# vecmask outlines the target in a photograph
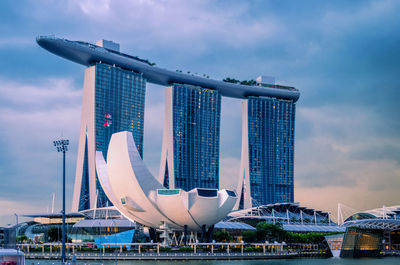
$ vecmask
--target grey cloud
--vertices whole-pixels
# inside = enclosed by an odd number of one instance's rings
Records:
[[[75,88],[71,87],[71,83],[61,79],[54,79],[48,82],[41,82],[43,85],[35,86],[31,84],[5,81],[3,77],[4,89],[2,97],[11,104],[1,104],[0,109],[0,122],[5,130],[0,130],[0,144],[6,151],[0,152],[0,167],[1,179],[8,179],[0,188],[1,199],[11,199],[28,202],[34,200],[43,201],[44,196],[54,191],[59,191],[61,182],[61,157],[54,148],[52,141],[63,135],[71,140],[70,151],[67,155],[67,169],[68,191],[72,192],[72,187],[77,139],[77,133],[79,129],[80,111],[80,105],[81,99]]]
[[[39,80],[36,84],[28,83],[22,84],[7,80],[0,80],[1,84],[2,82],[0,103],[3,109],[11,109],[22,112],[42,111],[65,107],[66,106],[79,108],[81,103],[81,90],[75,89],[72,79],[55,79]]]
[[[304,2],[282,1],[167,1],[30,1],[25,2],[3,1],[0,5],[0,30],[3,34],[0,44],[0,92],[0,122],[5,129],[0,130],[0,144],[4,151],[0,152],[0,177],[7,180],[0,188],[0,195],[24,203],[29,201],[45,206],[49,195],[60,187],[59,173],[61,157],[53,149],[50,142],[62,132],[71,139],[71,149],[68,155],[68,189],[72,192],[76,150],[79,127],[83,67],[50,54],[34,44],[35,35],[52,33],[62,37],[93,42],[102,38],[111,39],[121,43],[122,51],[150,59],[162,67],[209,74],[213,78],[235,77],[239,79],[255,78],[259,74],[276,76],[280,83],[298,87],[302,94],[297,106],[296,135],[296,158],[295,177],[297,190],[315,189],[321,198],[327,188],[334,196],[336,191],[344,191],[347,184],[358,188],[364,195],[344,196],[348,200],[363,200],[369,196],[382,196],[382,201],[398,201],[394,191],[399,188],[399,146],[400,124],[398,99],[400,95],[399,64],[399,1],[318,1]],[[144,158],[154,174],[158,174],[163,121],[164,88],[148,84],[146,101]],[[241,132],[241,101],[224,100],[222,105],[221,140],[221,174],[227,176],[234,175],[233,167],[240,158]],[[24,45],[30,38],[34,45]],[[15,193],[16,189],[21,191],[19,198]],[[55,78],[54,85],[49,77]]]
[[[399,139],[393,138],[387,144],[383,139],[382,142],[378,141],[371,142],[367,145],[356,148],[350,153],[350,158],[354,159],[363,160],[391,160],[396,161],[400,166],[400,147],[398,143]]]
[[[297,122],[302,124],[304,120],[310,126],[308,136],[296,140],[296,179],[300,187],[325,187],[340,186],[344,187],[365,184],[370,190],[381,189],[390,185],[400,187],[399,182],[394,180],[400,177],[400,164],[398,159],[400,152],[400,135],[393,137],[382,134],[377,134],[375,128],[380,127],[383,121],[379,120],[376,113],[355,106],[338,108],[333,105],[329,107],[302,109],[298,111]],[[386,185],[378,184],[377,179]]]

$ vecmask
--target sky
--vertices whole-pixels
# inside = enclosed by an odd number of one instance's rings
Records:
[[[253,79],[260,75],[274,76],[278,84],[294,86],[300,90],[301,96],[297,103],[295,145],[295,201],[307,206],[331,212],[335,216],[338,202],[344,204],[347,212],[400,204],[400,91],[400,1],[383,0],[377,1],[359,0],[347,1],[283,1],[141,0],[29,0],[19,1],[5,0],[0,3],[0,226],[16,222],[13,214],[44,213],[51,211],[52,194],[56,193],[55,212],[61,209],[62,155],[55,150],[52,141],[64,137],[71,141],[67,157],[67,209],[71,207],[80,121],[84,67],[56,56],[40,48],[35,41],[36,36],[53,34],[58,37],[89,42],[106,39],[120,43],[122,52],[146,58],[162,67],[206,74],[215,79],[230,77],[238,79]],[[222,102],[220,174],[225,180],[239,174],[241,140],[241,100],[224,98]],[[158,175],[161,147],[164,112],[164,87],[147,83],[145,121],[144,160],[154,175]]]

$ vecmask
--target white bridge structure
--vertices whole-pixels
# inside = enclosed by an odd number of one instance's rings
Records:
[[[396,206],[389,206],[391,207],[383,206],[382,208],[378,208],[370,210],[362,211],[357,211],[350,215],[344,215],[343,214],[343,204],[339,204],[338,209],[338,215],[342,225],[346,227],[358,227],[364,229],[373,229],[391,231],[400,230],[400,205]],[[344,207],[348,209],[351,208],[347,206]],[[345,216],[348,218],[342,218]]]

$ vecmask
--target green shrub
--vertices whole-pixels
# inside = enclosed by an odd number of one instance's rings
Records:
[[[161,252],[167,252],[172,250],[172,248],[170,247],[160,247],[159,250]]]
[[[255,247],[249,246],[248,247],[244,247],[244,252],[254,252],[255,251]]]
[[[205,252],[211,252],[211,247],[205,246],[200,246],[202,247],[198,247],[197,249],[202,251]]]
[[[193,248],[189,246],[183,246],[179,248],[179,251],[186,252],[192,252],[193,250]]]
[[[116,248],[114,247],[105,247],[105,252],[110,253],[115,252]]]
[[[90,247],[83,247],[82,246],[81,251],[92,251],[92,248]]]
[[[230,252],[241,252],[241,246],[233,246],[235,247],[230,247]]]

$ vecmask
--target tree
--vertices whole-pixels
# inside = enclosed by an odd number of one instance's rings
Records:
[[[256,231],[249,230],[242,232],[243,241],[247,243],[251,243],[256,242],[257,238],[256,233]]]
[[[59,232],[57,227],[50,227],[47,231],[47,237],[49,242],[56,242],[60,240]]]
[[[228,77],[222,80],[225,82],[234,83],[238,83],[241,81],[233,78]]]
[[[287,233],[286,231],[282,229],[281,224],[275,224],[263,222],[261,222],[257,224],[256,229],[257,238],[258,242],[271,241],[281,241],[285,240]]]
[[[213,236],[214,240],[217,242],[230,242],[232,240],[232,236],[224,229],[223,230],[215,232]]]
[[[306,243],[319,244],[323,244],[325,240],[325,236],[328,235],[337,234],[335,233],[326,233],[314,232],[302,233],[288,232],[286,236],[286,242],[293,243]]]
[[[17,242],[20,243],[28,242],[29,240],[29,238],[25,235],[21,235],[17,237]]]
[[[247,85],[251,86],[256,85],[256,81],[252,79],[250,80],[243,80],[241,81],[234,78],[232,78],[228,77],[222,80],[225,82],[234,83],[236,84]]]
[[[251,86],[256,85],[256,81],[254,80],[244,80],[239,83],[243,85],[247,85]]]

